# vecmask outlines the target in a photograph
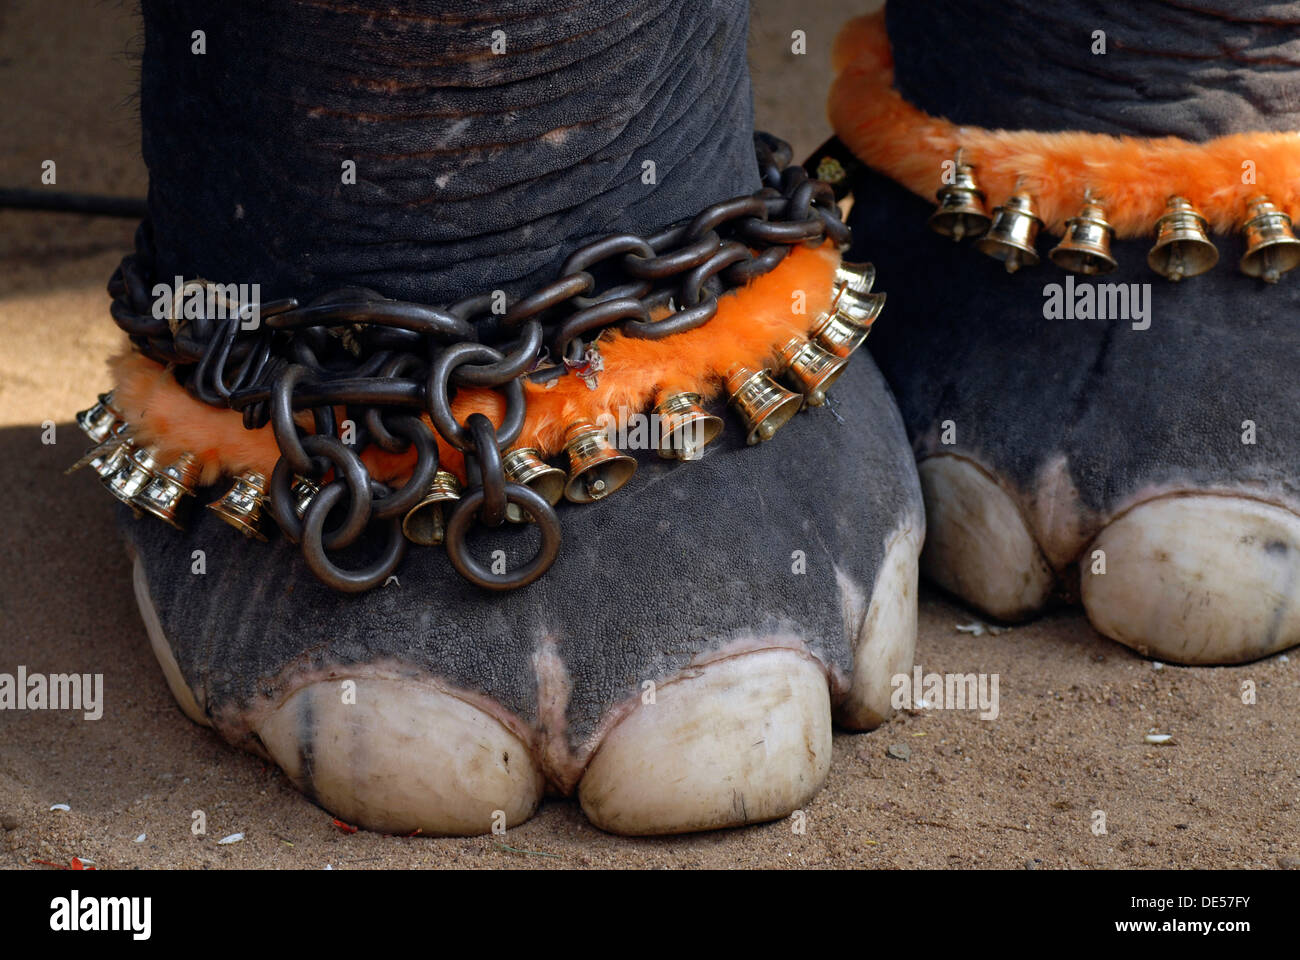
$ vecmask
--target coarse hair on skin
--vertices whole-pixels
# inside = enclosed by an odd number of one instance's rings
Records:
[[[816,248],[796,247],[774,270],[719,298],[717,314],[703,326],[658,340],[636,339],[612,330],[599,338],[599,350],[604,366],[592,390],[581,377],[566,374],[549,384],[525,384],[527,418],[516,447],[535,447],[545,457],[562,450],[567,428],[575,422],[643,412],[675,392],[695,392],[707,401],[720,393],[727,373],[738,364],[757,369],[771,365],[790,336],[807,336],[817,316],[831,307],[833,274],[841,258],[829,241]],[[166,368],[127,348],[109,361],[114,383],[114,406],[131,426],[135,442],[158,447],[156,457],[164,463],[190,451],[202,464],[201,485],[211,485],[221,476],[254,470],[269,478],[280,454],[270,425],[247,431],[240,412],[208,405],[189,394]],[[452,401],[452,411],[462,424],[472,412],[481,412],[499,426],[505,414],[505,398],[495,390],[460,389]],[[413,469],[414,451],[395,455],[372,445],[360,454],[374,478],[384,483],[403,482]],[[440,466],[465,479],[463,455],[437,435]],[[305,410],[295,416],[300,427],[311,430],[311,414]],[[335,411],[339,423],[346,416],[341,406]]]
[[[849,21],[835,40],[832,64],[836,75],[827,107],[836,134],[863,162],[922,197],[932,198],[940,184],[942,165],[962,149],[964,162],[971,164],[992,208],[1021,188],[1029,192],[1047,229],[1062,235],[1066,220],[1078,214],[1088,190],[1105,206],[1106,218],[1121,239],[1152,235],[1171,195],[1183,196],[1199,209],[1214,233],[1228,233],[1240,227],[1251,199],[1265,194],[1283,211],[1293,215],[1300,203],[1300,133],[1264,131],[1227,135],[1200,144],[1173,137],[1149,138],[1069,131],[1050,133],[1027,130],[993,130],[959,125],[926,113],[904,100],[893,85],[893,61],[883,11]],[[1254,182],[1243,183],[1243,161],[1254,163]]]

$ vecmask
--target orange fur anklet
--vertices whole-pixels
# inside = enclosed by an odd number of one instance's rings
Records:
[[[598,342],[604,366],[592,390],[578,377],[566,376],[547,384],[526,384],[527,418],[516,446],[537,448],[543,456],[553,456],[563,449],[566,427],[581,420],[596,422],[608,414],[621,421],[629,414],[644,412],[671,393],[692,392],[707,400],[720,394],[728,370],[739,365],[760,369],[773,364],[782,345],[792,337],[807,337],[814,319],[831,308],[833,278],[840,259],[832,243],[816,248],[797,248],[772,271],[719,298],[718,313],[704,326],[660,340],[634,339],[612,330]],[[166,368],[129,349],[109,361],[115,385],[114,406],[130,425],[136,443],[156,447],[159,461],[169,461],[187,451],[195,455],[202,467],[201,484],[210,485],[221,476],[253,471],[269,476],[281,454],[269,425],[248,431],[239,412],[207,405],[185,391]],[[461,423],[473,412],[482,412],[499,426],[506,408],[501,394],[490,389],[460,389],[451,406]],[[375,480],[401,484],[410,474],[415,454],[390,454],[373,445],[360,454]],[[440,464],[464,481],[464,456],[438,435]],[[311,416],[299,414],[299,425],[310,430]]]
[[[1078,132],[1045,133],[1031,130],[992,130],[959,125],[927,114],[903,99],[893,85],[893,60],[882,12],[848,22],[836,39],[833,60],[836,75],[828,105],[833,128],[846,146],[865,163],[920,196],[933,198],[945,166],[961,148],[965,161],[974,164],[990,205],[1000,205],[1020,188],[1031,195],[1044,227],[1058,235],[1066,231],[1066,220],[1077,215],[1088,191],[1104,200],[1107,219],[1120,239],[1151,235],[1172,194],[1186,198],[1203,214],[1213,231],[1226,234],[1244,222],[1251,199],[1266,194],[1280,210],[1293,215],[1300,206],[1300,133],[1263,131],[1224,136],[1200,144],[1173,137],[1146,138]]]

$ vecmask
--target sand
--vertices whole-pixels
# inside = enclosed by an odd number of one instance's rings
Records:
[[[802,833],[792,821],[683,837],[629,840],[596,831],[571,800],[549,800],[532,820],[501,837],[440,839],[343,832],[273,769],[185,719],[176,708],[151,653],[131,592],[129,567],[114,529],[109,499],[89,474],[61,475],[85,446],[70,418],[107,385],[103,360],[118,342],[102,286],[131,241],[133,225],[123,221],[0,211],[0,487],[8,501],[0,594],[0,671],[103,673],[105,712],[97,721],[69,712],[0,712],[0,868],[89,860],[99,868],[654,867],[1272,867],[1300,863],[1300,654],[1232,668],[1157,667],[1093,631],[1079,611],[1066,610],[998,635],[959,632],[978,617],[932,590],[922,592],[918,660],[926,671],[998,674],[1001,714],[985,721],[973,710],[906,712],[871,734],[836,734],[831,779],[805,810]],[[59,189],[141,195],[146,183],[138,146],[130,51],[138,48],[138,28],[128,8],[63,0],[17,0],[0,9],[0,185],[37,185],[42,160],[56,160]],[[829,73],[824,56],[843,5],[761,2],[753,20],[758,124],[792,139],[801,157],[827,135],[822,106]],[[788,53],[794,29],[807,31],[809,54]],[[196,809],[206,816],[206,835],[190,832]],[[1150,731],[1173,735],[1165,746],[1143,741]],[[55,423],[55,444],[42,444],[44,421]],[[1106,833],[1094,833],[1095,811],[1104,811]],[[1257,700],[1247,705],[1240,694],[1249,680]],[[238,844],[216,843],[234,832],[245,834]]]

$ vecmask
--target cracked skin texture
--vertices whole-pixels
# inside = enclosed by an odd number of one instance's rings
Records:
[[[244,540],[208,510],[198,510],[187,534],[125,515],[121,523],[131,548],[143,562],[152,599],[183,676],[223,736],[251,749],[250,722],[265,706],[280,703],[307,676],[395,670],[436,682],[479,702],[494,701],[528,740],[544,723],[578,764],[584,763],[619,703],[637,696],[645,679],[661,681],[729,645],[802,644],[831,673],[833,698],[847,687],[855,638],[866,610],[844,604],[839,580],[847,578],[869,599],[889,539],[901,525],[922,529],[922,507],[910,451],[883,380],[865,351],[858,352],[832,391],[842,423],[825,406],[797,416],[768,443],[746,448],[738,418],[725,412],[726,428],[700,462],[680,463],[640,453],[640,468],[627,486],[602,503],[560,507],[565,541],[548,575],[524,590],[489,595],[460,579],[440,549],[411,549],[399,572],[399,583],[358,596],[338,595],[316,581],[293,545],[277,537],[267,544]],[[558,721],[538,706],[538,663],[567,675],[568,697]],[[514,528],[499,537],[517,563],[526,532]],[[191,551],[205,550],[207,574],[191,574]],[[555,787],[571,789],[575,773],[551,770]],[[807,574],[791,573],[794,550],[807,554]],[[481,558],[497,546],[493,535],[471,544]]]

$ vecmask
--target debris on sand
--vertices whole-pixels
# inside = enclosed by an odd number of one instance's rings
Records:
[[[57,803],[48,808],[52,811],[61,811],[66,812],[70,811],[70,806],[65,803]]]
[[[147,833],[142,833],[136,837],[133,842],[139,844],[143,843],[147,838]]]
[[[7,831],[15,830],[19,825],[20,821],[14,814],[7,812],[0,812],[0,827]]]
[[[886,751],[886,755],[891,758],[904,761],[909,760],[911,751],[908,745],[900,743],[895,743],[888,746]]]
[[[1156,745],[1161,745],[1170,743],[1173,738],[1171,734],[1165,734],[1149,733],[1144,737],[1145,743]]]
[[[245,837],[244,833],[240,832],[238,833],[231,834],[217,841],[218,845],[226,845],[236,843],[243,841]]]
[[[1008,631],[1011,628],[987,624],[977,621],[967,624],[956,624],[955,628],[957,632],[969,634],[976,637],[984,636],[986,634],[993,636],[997,636]]]

